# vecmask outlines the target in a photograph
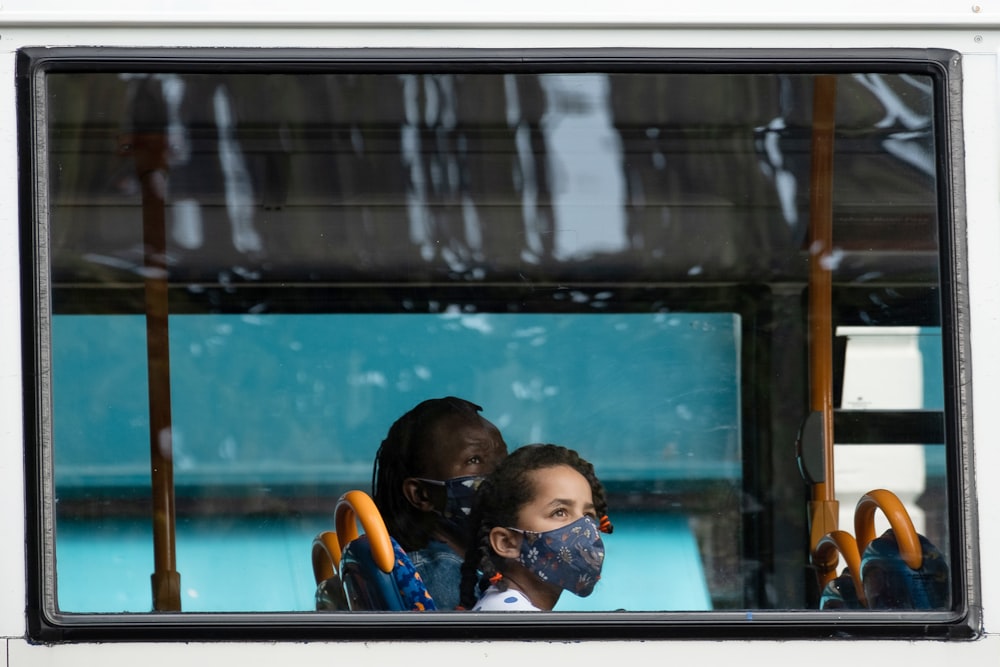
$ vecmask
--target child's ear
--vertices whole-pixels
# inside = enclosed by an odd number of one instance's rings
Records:
[[[496,554],[504,558],[516,559],[520,554],[521,543],[523,539],[523,535],[515,531],[501,527],[495,527],[490,531],[489,538],[491,547]]]
[[[420,480],[413,478],[407,478],[403,480],[402,489],[403,494],[410,504],[419,510],[425,512],[431,512],[434,508],[433,503],[425,487]]]

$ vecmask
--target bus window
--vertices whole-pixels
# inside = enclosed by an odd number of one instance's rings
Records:
[[[375,450],[396,416],[429,392],[480,397],[511,445],[560,439],[581,444],[613,493],[661,496],[687,479],[726,486],[728,501],[716,501],[715,511],[736,514],[741,465],[739,437],[738,321],[732,314],[451,314],[178,315],[170,321],[174,473],[179,505],[178,563],[184,562],[185,611],[309,611],[314,605],[310,561],[302,555],[314,535],[332,524],[331,499],[351,488],[368,488]],[[140,316],[65,315],[53,317],[55,439],[66,444],[55,451],[56,493],[60,508],[57,566],[60,609],[84,612],[147,611],[149,604],[148,564],[151,528],[141,499],[149,494],[146,405],[145,324]],[[607,597],[610,608],[707,609],[711,605],[689,517],[682,512],[649,511],[645,500],[620,501],[608,570],[590,605]],[[614,584],[636,570],[635,557],[651,549],[677,550],[677,562],[692,568],[680,592],[675,584]],[[71,389],[112,370],[113,376],[85,393]],[[652,427],[660,444],[654,450],[647,440]],[[616,365],[606,363],[608,351],[618,350]],[[268,585],[242,586],[247,576]],[[225,564],[235,559],[245,564],[237,570]],[[258,503],[253,512],[238,505]]]
[[[556,612],[652,612],[642,622],[720,618],[732,610],[785,613],[774,627],[820,614],[816,566],[810,555],[818,525],[850,529],[854,498],[877,487],[894,489],[949,560],[961,557],[953,538],[958,451],[951,342],[958,297],[952,288],[952,178],[941,156],[949,149],[948,59],[888,52],[876,58],[719,59],[663,52],[581,53],[266,52],[27,49],[18,60],[31,101],[25,154],[36,196],[23,224],[33,249],[39,457],[36,466],[43,572],[39,603],[51,623],[162,611],[282,613],[337,624],[349,613],[317,613],[309,552],[312,537],[332,526],[335,500],[349,489],[370,490],[373,455],[394,419],[424,399],[454,394],[478,403],[512,448],[537,441],[567,445],[591,461],[608,490],[615,533],[607,538],[606,575],[591,599],[562,598]],[[808,416],[826,409],[838,467],[803,466],[795,447]],[[810,514],[818,491],[834,493],[841,482],[843,518]],[[922,625],[954,622],[963,601],[957,593],[943,606],[921,610]]]

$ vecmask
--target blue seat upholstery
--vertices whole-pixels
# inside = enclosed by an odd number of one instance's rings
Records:
[[[876,489],[863,495],[855,508],[855,524],[856,540],[844,531],[835,530],[821,538],[814,552],[814,558],[818,563],[832,562],[827,557],[835,546],[849,564],[840,576],[827,582],[820,597],[820,609],[943,610],[951,607],[950,575],[949,568],[941,552],[925,537],[917,533],[907,510],[896,495],[886,489]],[[880,509],[892,527],[876,538],[874,517]]]
[[[313,564],[317,582],[316,603],[318,610],[385,611],[418,611],[435,610],[436,606],[408,555],[388,533],[382,518],[370,497],[362,491],[355,490],[344,494],[338,501],[335,512],[336,534],[327,531],[319,535],[314,542]],[[359,534],[356,526],[359,521],[366,532]]]
[[[393,538],[392,542],[395,560],[391,573],[384,572],[376,565],[367,535],[361,535],[345,548],[341,562],[341,577],[347,597],[347,604],[352,611],[422,611],[435,610],[436,606],[410,559]]]
[[[862,555],[861,574],[868,605],[871,609],[942,610],[950,608],[950,589],[949,568],[941,552],[922,535],[918,535],[922,553],[922,562],[919,568],[913,569],[903,560],[893,529],[887,529],[883,535],[870,542]]]

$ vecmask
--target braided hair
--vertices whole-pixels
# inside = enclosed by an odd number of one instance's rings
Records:
[[[392,424],[375,457],[372,480],[373,499],[385,522],[388,531],[406,551],[421,549],[427,546],[435,527],[436,517],[413,506],[403,494],[403,483],[406,478],[422,476],[435,447],[437,428],[448,420],[480,420],[481,406],[460,398],[450,396],[422,401]]]
[[[536,470],[565,465],[575,469],[589,482],[596,512],[601,519],[603,531],[611,532],[612,528],[606,517],[607,505],[604,488],[596,476],[593,466],[572,449],[552,444],[525,445],[511,453],[479,487],[471,517],[474,530],[462,568],[460,605],[470,610],[482,592],[492,581],[502,588],[506,585],[498,576],[501,572],[502,560],[493,550],[490,544],[490,533],[493,528],[515,526],[521,509],[532,501],[535,491],[528,475]]]

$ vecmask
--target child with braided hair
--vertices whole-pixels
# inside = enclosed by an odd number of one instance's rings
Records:
[[[476,489],[481,481],[507,455],[507,446],[496,426],[480,415],[482,407],[463,399],[450,396],[425,400],[397,419],[382,442],[374,461],[372,497],[384,520],[389,533],[407,553],[438,609],[453,609],[457,606],[463,556],[470,531],[469,514]]]
[[[551,444],[526,445],[512,452],[481,485],[477,494],[472,515],[476,528],[463,566],[461,604],[475,611],[551,611],[564,589],[583,597],[590,595],[600,577],[604,554],[600,532],[611,533],[604,490],[591,465],[571,449]]]

